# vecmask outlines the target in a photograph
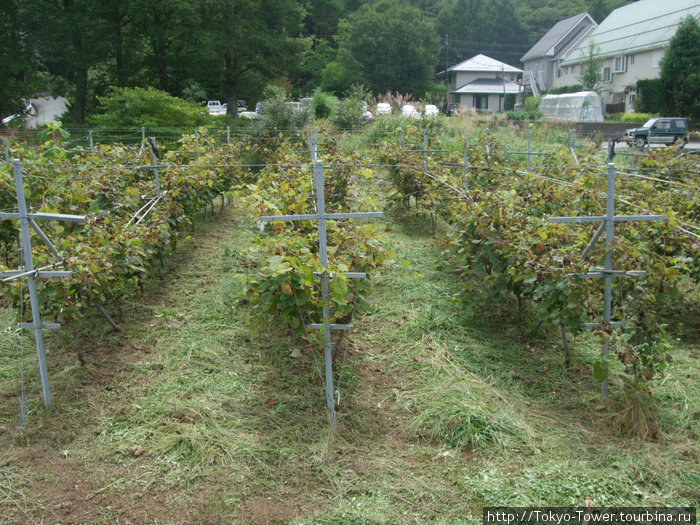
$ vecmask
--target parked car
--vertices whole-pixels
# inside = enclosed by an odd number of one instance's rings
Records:
[[[648,144],[656,143],[661,144],[675,144],[683,148],[687,144],[688,138],[688,126],[686,118],[666,117],[649,119],[642,127],[626,130],[625,135],[625,140],[630,146],[633,142],[637,147],[643,147]]]
[[[362,109],[362,119],[365,120],[370,120],[373,118],[373,114],[369,111],[369,107],[367,102],[363,102]]]
[[[377,116],[382,115],[389,115],[392,113],[391,104],[382,102],[377,104],[376,111]]]
[[[462,106],[458,103],[448,103],[445,107],[445,113],[447,116],[451,116],[457,114]]]
[[[424,113],[425,117],[433,117],[438,115],[439,114],[439,110],[436,105],[431,104],[427,104],[424,108]]]
[[[222,104],[217,100],[211,100],[207,102],[207,108],[210,115],[225,115],[227,110],[227,104]]]
[[[241,99],[237,101],[237,110],[239,114],[243,112],[247,112],[247,105],[245,100]]]
[[[401,116],[407,118],[420,119],[421,115],[412,104],[406,104],[401,107]]]

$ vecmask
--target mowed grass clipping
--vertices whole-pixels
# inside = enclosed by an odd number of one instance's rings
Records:
[[[97,314],[92,334],[81,342],[87,363],[80,367],[68,333],[49,336],[50,361],[55,407],[42,409],[31,334],[25,334],[24,345],[30,407],[29,424],[17,431],[17,345],[3,343],[0,369],[3,378],[0,411],[0,512],[8,523],[54,522],[378,524],[409,523],[477,523],[484,505],[583,505],[587,496],[596,504],[657,505],[690,504],[698,500],[698,355],[691,336],[678,341],[673,367],[654,390],[662,434],[656,442],[622,438],[618,429],[625,405],[618,395],[602,406],[588,366],[599,352],[598,343],[585,336],[573,341],[573,366],[565,370],[559,343],[533,331],[508,302],[492,304],[477,296],[465,302],[462,287],[439,236],[412,212],[396,212],[387,217],[387,235],[398,255],[393,263],[373,275],[372,311],[354,322],[354,328],[339,345],[337,364],[340,399],[337,432],[329,430],[319,364],[307,342],[291,335],[273,320],[254,335],[246,324],[247,306],[239,301],[239,274],[254,271],[259,261],[245,251],[255,232],[255,218],[230,206],[197,231],[143,295],[121,309],[120,334],[112,334]],[[622,385],[614,379],[611,390]]]

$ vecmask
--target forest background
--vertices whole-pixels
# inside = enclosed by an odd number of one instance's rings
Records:
[[[521,67],[520,57],[557,22],[586,10],[598,23],[627,0],[197,0],[6,0],[0,3],[0,115],[7,115],[21,110],[27,97],[40,93],[67,96],[70,102],[70,119],[80,124],[96,111],[99,99],[117,87],[153,87],[189,101],[222,100],[234,114],[238,98],[253,103],[260,99],[263,87],[271,83],[287,88],[293,97],[307,96],[318,89],[341,95],[358,82],[374,94],[390,91],[421,97],[444,92],[444,70],[479,53]]]

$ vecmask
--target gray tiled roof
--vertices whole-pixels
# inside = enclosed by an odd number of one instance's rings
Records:
[[[514,67],[482,54],[480,54],[449,68],[448,71],[471,72],[495,72],[522,73],[521,69]]]
[[[573,29],[574,29],[579,22],[588,16],[588,13],[584,12],[561,21],[556,24],[520,59],[523,62],[550,55],[553,47]]]
[[[615,10],[591,33],[574,49],[568,51],[562,65],[578,62],[587,51],[592,41],[600,57],[614,56],[665,47],[675,33],[682,19],[689,15],[700,18],[700,0],[639,0]]]
[[[493,94],[501,94],[505,92],[507,94],[516,94],[522,92],[522,87],[517,83],[509,81],[505,81],[501,78],[479,78],[453,91],[450,93],[465,94],[473,93],[482,94],[490,93]]]

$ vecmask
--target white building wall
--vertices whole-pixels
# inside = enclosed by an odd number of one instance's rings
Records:
[[[600,84],[600,93],[605,104],[611,104],[617,102],[619,98],[623,97],[625,104],[625,111],[633,111],[632,99],[636,94],[636,81],[643,79],[651,79],[660,77],[660,68],[659,63],[664,53],[663,47],[631,54],[604,58],[601,70],[603,78]],[[557,68],[554,77],[553,88],[580,84],[582,61],[571,65]],[[624,71],[615,71],[616,65],[623,66]]]

